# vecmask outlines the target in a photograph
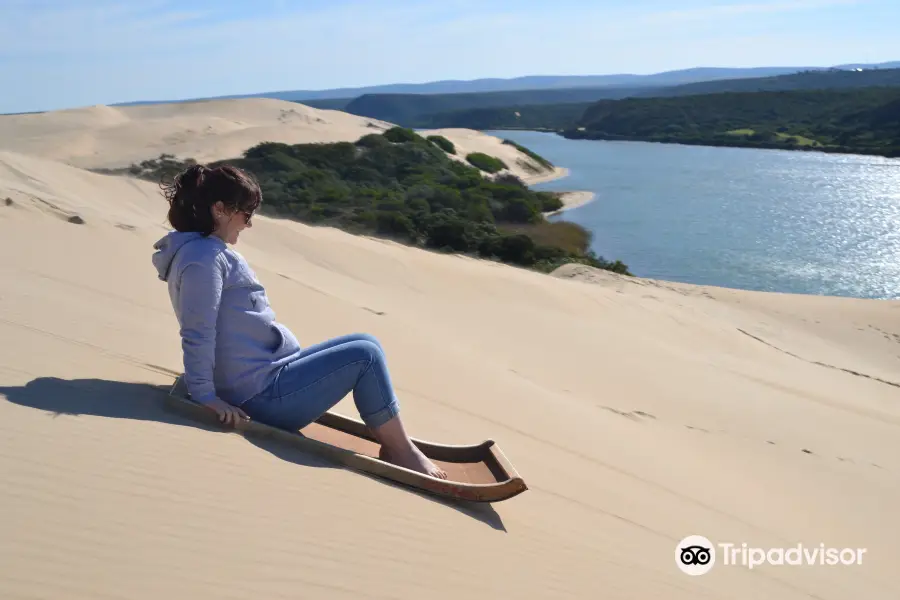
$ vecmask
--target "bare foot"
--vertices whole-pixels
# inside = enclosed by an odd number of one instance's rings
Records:
[[[406,451],[397,452],[397,456],[394,460],[394,455],[386,447],[382,446],[379,452],[379,459],[440,479],[447,479],[448,475],[445,471],[439,468],[432,462],[416,447],[413,445]]]

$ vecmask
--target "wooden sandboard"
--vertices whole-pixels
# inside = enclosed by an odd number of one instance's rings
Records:
[[[313,423],[296,432],[289,431],[253,421],[242,424],[238,429],[253,435],[275,438],[353,469],[411,486],[438,496],[480,502],[497,502],[511,498],[527,490],[525,482],[492,439],[470,446],[437,444],[413,438],[413,443],[431,460],[449,474],[446,481],[380,460],[378,456],[380,446],[364,422],[327,411]],[[182,375],[177,378],[167,398],[167,407],[184,415],[211,425],[223,427],[211,410],[190,399]]]

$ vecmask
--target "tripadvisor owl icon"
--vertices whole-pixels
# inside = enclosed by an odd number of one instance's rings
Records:
[[[681,571],[692,576],[703,575],[710,571],[714,565],[716,558],[714,545],[705,536],[691,535],[680,541],[676,547],[675,552],[676,564]]]

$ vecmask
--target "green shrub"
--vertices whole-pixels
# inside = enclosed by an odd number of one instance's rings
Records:
[[[410,218],[403,214],[396,212],[391,212],[384,210],[380,210],[375,214],[376,220],[376,232],[382,234],[392,237],[396,237],[408,241],[412,241],[416,239],[416,229]]]
[[[496,254],[502,261],[525,266],[532,265],[535,261],[535,243],[529,236],[522,234],[514,234],[510,235],[503,235],[500,239],[497,247]]]
[[[538,197],[541,202],[541,212],[547,213],[548,212],[552,212],[563,208],[564,204],[559,193],[547,192],[539,192]]]
[[[361,147],[370,148],[382,148],[390,144],[390,141],[383,135],[373,133],[364,136],[357,140],[356,145]]]
[[[400,127],[394,127],[384,132],[382,137],[393,143],[419,142],[423,139],[412,129]]]
[[[527,190],[527,184],[521,179],[513,173],[507,172],[496,176],[493,180],[496,183],[503,185],[516,186]],[[543,192],[543,194],[547,194],[549,192]]]
[[[513,223],[533,223],[542,218],[538,206],[532,201],[526,198],[518,197],[513,197],[503,205],[502,209],[495,212],[495,216],[498,220]]]
[[[500,159],[478,152],[468,154],[466,158],[468,162],[480,170],[490,173],[496,173],[509,167]]]
[[[432,135],[425,138],[429,141],[433,143],[440,148],[449,154],[455,155],[456,153],[455,145],[450,140],[443,136],[437,135]]]
[[[426,246],[433,248],[448,248],[455,251],[467,252],[476,247],[471,224],[459,218],[453,210],[445,210],[430,217],[427,222],[425,237]]]

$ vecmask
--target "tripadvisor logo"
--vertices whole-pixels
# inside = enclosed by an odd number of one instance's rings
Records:
[[[826,547],[823,543],[816,546],[805,546],[801,543],[788,548],[762,548],[750,546],[746,543],[738,544],[723,542],[716,545],[704,536],[692,535],[680,540],[675,550],[676,565],[684,573],[693,576],[704,575],[714,567],[717,561],[726,566],[741,566],[750,569],[763,565],[786,566],[814,566],[861,565],[863,557],[867,550],[863,548],[838,548]]]
[[[708,573],[716,563],[716,550],[713,544],[704,536],[692,535],[681,540],[676,548],[675,555],[677,566],[685,573],[692,576],[702,575]]]

